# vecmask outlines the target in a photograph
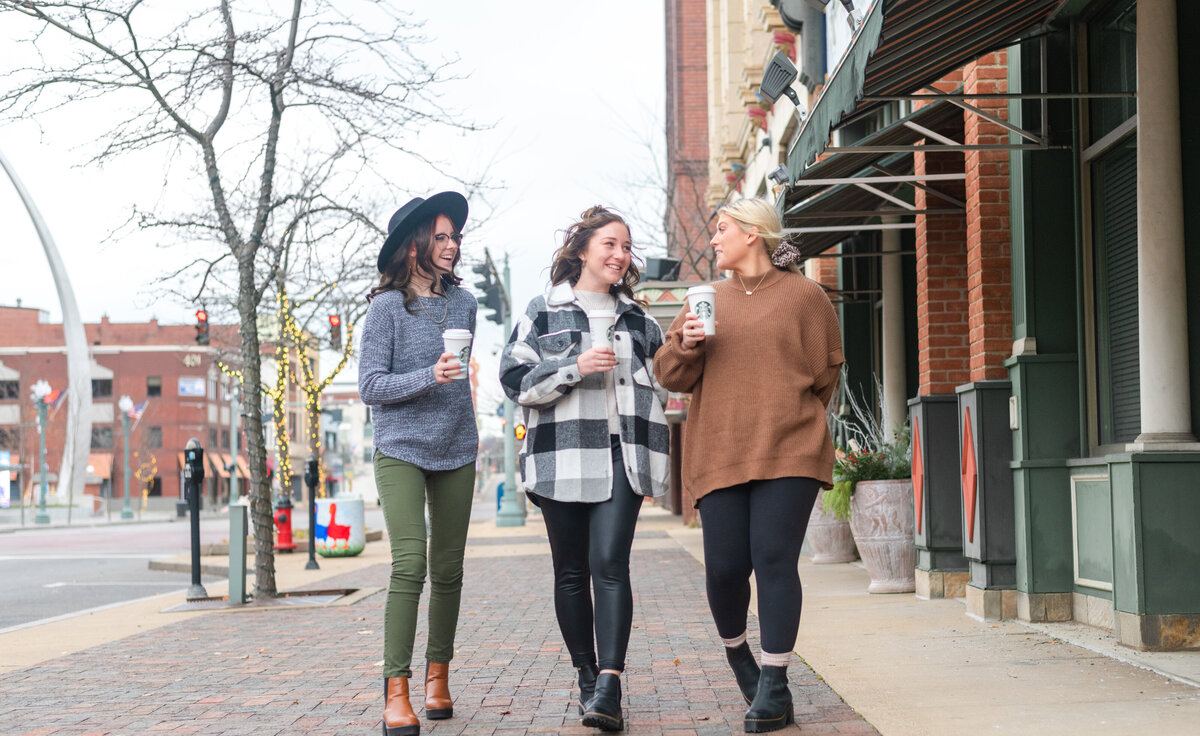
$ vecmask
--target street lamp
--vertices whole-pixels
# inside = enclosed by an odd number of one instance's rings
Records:
[[[37,413],[37,417],[39,436],[39,460],[41,493],[40,508],[35,517],[35,524],[47,524],[51,521],[46,507],[48,489],[47,484],[47,471],[45,437],[45,432],[47,420],[47,410],[48,406],[45,399],[52,392],[49,383],[44,380],[39,380],[32,387],[32,396]]]
[[[121,411],[123,434],[124,462],[123,471],[123,483],[124,501],[121,515],[121,519],[133,519],[133,514],[130,505],[130,486],[129,482],[130,470],[130,456],[129,452],[130,434],[130,413],[134,404],[128,395],[122,395],[118,402],[118,406]]]

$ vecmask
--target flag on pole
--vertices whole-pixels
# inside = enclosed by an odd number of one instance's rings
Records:
[[[131,432],[135,429],[137,425],[149,404],[149,398],[138,404],[136,404],[129,410],[128,414],[133,421]]]
[[[51,391],[43,400],[52,412],[49,416],[50,421],[56,416],[57,412],[69,390],[68,388]]]

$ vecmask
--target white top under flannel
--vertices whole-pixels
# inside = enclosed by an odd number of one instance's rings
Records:
[[[572,291],[576,301],[590,318],[594,312],[605,310],[615,312],[617,301],[615,295],[584,291],[576,289]],[[606,397],[608,404],[609,432],[611,436],[619,433],[619,422],[615,394],[616,381],[612,371],[604,372]]]
[[[518,321],[501,358],[501,383],[508,396],[525,409],[527,433],[519,455],[523,489],[539,496],[560,501],[603,502],[612,495],[612,452],[609,438],[607,402],[603,374],[579,375],[577,357],[592,344],[586,313],[576,299],[569,282],[552,286],[545,295],[535,298]],[[618,364],[613,370],[623,463],[632,489],[640,495],[657,496],[666,493],[669,481],[669,430],[664,411],[666,392],[653,375],[653,356],[665,340],[661,328],[635,301],[619,294],[613,344]]]

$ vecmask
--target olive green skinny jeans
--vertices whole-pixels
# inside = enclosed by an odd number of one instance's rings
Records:
[[[430,662],[447,663],[452,659],[461,598],[464,553],[474,490],[475,468],[473,463],[448,471],[428,471],[406,462],[375,453],[374,464],[376,482],[391,546],[392,566],[384,618],[384,677],[410,677],[419,602],[428,568],[430,584],[426,657]],[[428,542],[426,535],[425,507],[427,501],[429,512]]]

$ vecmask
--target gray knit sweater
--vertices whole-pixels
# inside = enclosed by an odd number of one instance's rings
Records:
[[[359,391],[362,401],[372,408],[375,449],[385,456],[405,461],[427,470],[451,470],[473,462],[477,456],[478,438],[469,380],[457,380],[444,384],[436,384],[433,367],[444,350],[441,328],[434,322],[446,314],[444,328],[475,330],[477,299],[463,288],[450,286],[448,290],[449,306],[442,297],[418,298],[424,309],[411,314],[404,308],[402,292],[385,292],[375,297],[369,306],[361,333],[359,375]]]

